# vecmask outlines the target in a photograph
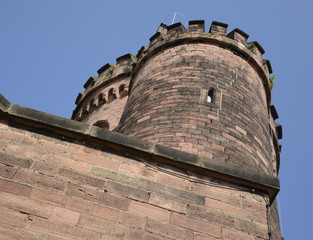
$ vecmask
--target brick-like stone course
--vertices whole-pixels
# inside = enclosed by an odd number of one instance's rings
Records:
[[[240,236],[244,239],[265,238],[267,234],[266,221],[266,208],[262,198],[248,192],[244,193],[242,187],[236,189],[235,185],[231,187],[220,188],[218,183],[212,186],[212,182],[204,179],[199,175],[182,172],[173,167],[168,167],[164,164],[158,166],[141,159],[135,159],[99,150],[99,146],[91,145],[86,147],[79,142],[69,144],[65,144],[47,136],[42,137],[47,140],[52,139],[47,145],[59,145],[50,151],[42,149],[46,153],[41,155],[29,155],[26,159],[21,152],[21,148],[29,149],[29,142],[22,142],[12,145],[9,137],[1,154],[4,169],[7,174],[0,175],[0,209],[1,215],[0,224],[13,232],[9,232],[0,227],[0,235],[4,239],[19,236],[23,233],[31,239],[104,239],[172,239],[190,239],[194,240],[217,239],[231,239]],[[78,152],[85,152],[86,159],[77,157]],[[14,152],[7,146],[19,146],[19,150]],[[116,167],[112,168],[112,164],[103,163],[104,161],[113,162]],[[19,134],[29,136],[30,132],[25,131]],[[62,145],[62,151],[53,151]],[[147,176],[145,171],[152,171]],[[37,133],[35,138],[41,138]]]

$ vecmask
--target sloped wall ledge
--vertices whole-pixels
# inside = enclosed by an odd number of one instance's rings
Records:
[[[60,136],[74,139],[85,142],[93,143],[110,149],[128,157],[141,158],[150,161],[165,163],[171,166],[175,166],[223,181],[251,188],[251,191],[260,191],[266,193],[269,197],[271,203],[273,202],[280,189],[279,179],[275,177],[258,173],[250,170],[246,170],[236,166],[232,166],[228,164],[216,162],[208,158],[203,158],[196,155],[184,152],[160,145],[141,140],[118,133],[101,129],[97,127],[91,126],[75,121],[10,103],[4,96],[0,94],[0,118],[10,122],[33,128],[39,130],[44,133],[53,133]]]

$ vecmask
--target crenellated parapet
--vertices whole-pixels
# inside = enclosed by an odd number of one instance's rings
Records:
[[[274,105],[272,105],[270,106],[269,117],[269,126],[270,136],[272,137],[273,147],[275,150],[275,156],[276,162],[272,163],[275,164],[274,168],[277,169],[276,175],[277,173],[277,176],[279,171],[280,165],[280,160],[281,144],[279,144],[279,140],[282,139],[283,135],[282,130],[282,126],[275,121],[275,120],[279,118],[277,111]]]
[[[192,43],[202,43],[215,45],[231,51],[245,59],[258,73],[263,82],[264,90],[266,92],[267,100],[267,107],[270,107],[271,90],[270,87],[269,76],[272,72],[270,64],[268,60],[264,60],[262,56],[265,52],[259,43],[255,41],[251,42],[248,42],[249,35],[243,31],[237,28],[227,33],[228,25],[224,23],[213,21],[210,27],[209,32],[205,32],[205,24],[203,20],[195,20],[190,22],[187,30],[183,24],[178,23],[168,26],[162,23],[155,34],[150,39],[149,46],[143,46],[139,51],[137,55],[138,63],[134,71],[134,76],[140,70],[140,66],[146,62],[151,56],[162,49],[181,44]],[[133,76],[130,86],[132,86],[134,77]]]
[[[90,77],[84,85],[85,91],[79,93],[75,102],[77,106],[73,112],[72,119],[92,124],[97,124],[98,121],[107,121],[107,119],[97,119],[100,118],[94,115],[101,115],[101,116],[105,113],[109,115],[120,115],[126,101],[128,94],[128,90],[130,77],[133,70],[133,67],[137,60],[136,56],[130,54],[126,54],[116,59],[116,64],[107,63],[97,71],[98,75],[97,77]],[[118,110],[112,110],[107,104],[120,105]],[[117,125],[118,120],[114,119],[113,125]],[[99,110],[104,108],[105,112]],[[96,112],[100,112],[95,114],[91,114]],[[118,101],[122,99],[124,101]],[[112,126],[112,123],[108,124]],[[110,112],[114,111],[114,113]]]

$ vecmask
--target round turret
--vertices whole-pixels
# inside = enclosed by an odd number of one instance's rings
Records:
[[[72,119],[96,126],[106,129],[113,130],[117,127],[128,97],[128,93],[129,83],[133,66],[136,61],[136,56],[129,54],[127,54],[116,59],[116,65],[108,63],[102,67],[97,71],[99,75],[98,77],[90,77],[84,86],[85,92],[80,92],[75,102],[77,106],[72,115]]]
[[[205,32],[204,21],[190,21],[188,30],[180,23],[169,26],[162,24],[155,35],[151,37],[149,46],[141,48],[137,55],[137,63],[133,70],[130,85],[130,94],[117,130],[121,133],[177,149],[245,168],[259,171],[268,174],[277,174],[279,165],[279,151],[277,131],[270,107],[270,100],[271,92],[269,78],[271,67],[269,61],[262,59],[263,49],[257,42],[247,43],[248,35],[239,29],[234,30],[227,34],[227,24],[217,22],[213,22],[208,33]]]

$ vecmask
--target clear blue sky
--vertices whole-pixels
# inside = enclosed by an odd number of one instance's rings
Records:
[[[272,102],[276,107],[280,117],[277,121],[283,125],[283,132],[280,177],[281,185],[280,199],[282,216],[283,232],[286,240],[297,239],[312,239],[312,202],[313,194],[311,190],[313,181],[313,102],[312,98],[313,38],[313,1],[308,0],[288,1],[277,0],[273,1],[230,1],[222,0],[218,1],[198,0],[188,1],[166,0],[152,1],[58,0],[0,0],[0,93],[13,103],[64,117],[70,118],[78,92],[83,90],[83,85],[90,76],[97,75],[96,71],[107,62],[115,63],[116,58],[127,53],[136,54],[142,45],[147,45],[160,24],[167,18],[166,23],[170,23],[173,11],[183,13],[188,20],[206,19],[207,32],[212,20],[229,23],[229,31],[238,27],[250,35],[249,41],[258,41],[266,51],[264,58],[270,59],[277,81],[272,97]]]

